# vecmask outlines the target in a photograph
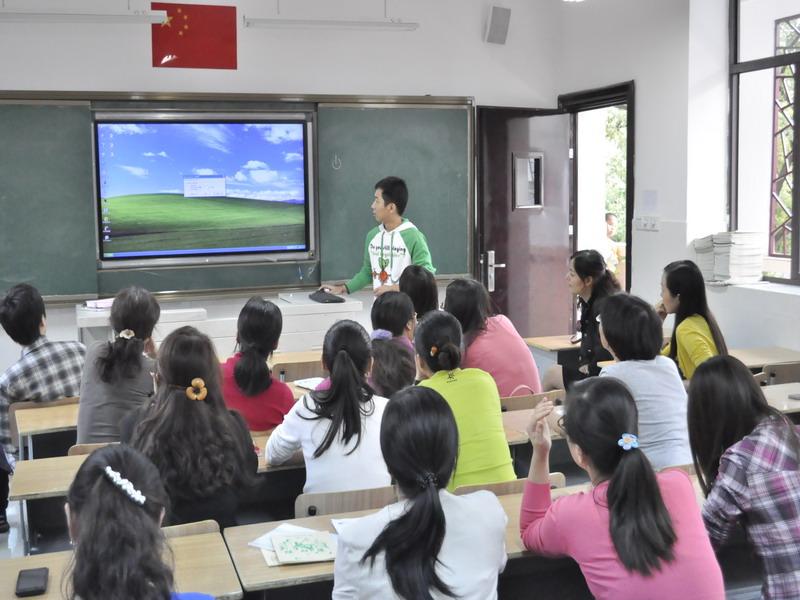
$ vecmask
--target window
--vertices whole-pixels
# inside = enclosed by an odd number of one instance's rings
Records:
[[[800,75],[800,0],[731,0],[731,103],[732,109],[731,190],[731,229],[763,233],[764,273],[766,279],[800,284],[798,208],[800,204],[800,189],[795,189],[794,174],[798,169],[800,152],[796,151],[795,116],[798,99],[795,93]]]

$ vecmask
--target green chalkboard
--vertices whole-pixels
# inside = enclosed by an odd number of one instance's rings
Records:
[[[92,142],[92,109],[102,105],[83,101],[34,104],[0,104],[0,291],[18,282],[32,283],[45,295],[111,295],[121,287],[137,283],[155,291],[206,290],[272,286],[316,285],[322,279],[344,279],[359,269],[366,232],[374,225],[370,211],[374,182],[389,174],[403,177],[410,185],[410,203],[406,214],[426,235],[440,275],[468,272],[469,125],[467,108],[320,108],[318,112],[318,194],[320,261],[285,264],[222,265],[97,271]]]
[[[321,107],[318,112],[318,154],[321,273],[323,280],[343,280],[353,275],[362,265],[365,235],[375,224],[370,210],[376,181],[392,174],[404,178],[409,186],[409,203],[405,214],[426,236],[438,274],[462,274],[468,272],[468,238],[469,159],[468,114],[467,108],[363,108]]]
[[[16,283],[27,282],[37,287],[44,295],[93,293],[97,290],[94,227],[91,118],[87,105],[0,105],[0,271],[0,288],[5,289]]]

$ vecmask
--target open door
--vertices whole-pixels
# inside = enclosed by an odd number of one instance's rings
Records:
[[[564,280],[569,257],[572,252],[570,197],[570,115],[552,111],[478,106],[478,249],[480,253],[480,277],[489,290],[496,309],[508,316],[523,337],[567,334],[573,330],[573,301]]]

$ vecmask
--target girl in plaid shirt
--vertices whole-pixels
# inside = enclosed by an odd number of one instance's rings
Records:
[[[707,497],[703,510],[703,518],[714,546],[722,546],[741,523],[757,555],[761,558],[765,578],[761,596],[766,599],[797,599],[800,595],[800,438],[794,425],[779,411],[768,404],[760,388],[745,365],[733,357],[719,356],[708,360],[699,366],[691,382],[688,405],[689,436],[697,475]]]

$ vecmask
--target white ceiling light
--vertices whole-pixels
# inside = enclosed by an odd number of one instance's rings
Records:
[[[413,22],[408,22],[398,19],[376,20],[345,20],[323,19],[296,19],[274,18],[249,18],[244,15],[243,20],[244,27],[263,28],[308,29],[340,29],[363,30],[409,31],[413,31],[419,28],[419,23]]]
[[[107,23],[130,24],[140,23],[157,24],[167,22],[167,12],[163,10],[157,11],[94,12],[81,12],[69,11],[55,12],[10,10],[0,7],[0,22],[51,23]]]

